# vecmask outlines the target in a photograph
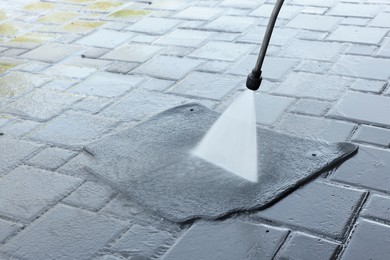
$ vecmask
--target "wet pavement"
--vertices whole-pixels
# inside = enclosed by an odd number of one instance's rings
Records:
[[[287,0],[282,8],[265,63],[263,84],[256,96],[257,122],[260,126],[296,136],[338,142],[348,141],[360,145],[359,152],[337,169],[326,172],[264,210],[237,212],[223,220],[175,222],[157,215],[130,196],[122,194],[116,185],[87,171],[84,167],[91,163],[91,154],[83,148],[105,136],[126,130],[164,110],[180,105],[196,102],[218,112],[223,111],[243,90],[247,74],[254,64],[259,47],[274,0],[155,0],[149,1],[101,0],[3,0],[0,4],[0,158],[0,259],[197,259],[201,257],[214,259],[388,259],[390,235],[390,167],[389,163],[390,131],[390,1],[386,0]]]

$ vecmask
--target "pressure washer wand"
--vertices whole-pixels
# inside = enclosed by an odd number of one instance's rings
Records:
[[[266,53],[271,37],[277,18],[278,15],[283,4],[284,0],[277,0],[269,21],[267,27],[263,40],[257,61],[255,67],[249,75],[248,75],[246,83],[247,88],[254,91],[258,89],[259,88],[262,81],[262,72],[261,70]]]

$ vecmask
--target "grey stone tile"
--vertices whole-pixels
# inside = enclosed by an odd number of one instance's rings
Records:
[[[285,26],[300,29],[304,29],[322,31],[326,31],[326,32],[330,31],[338,24],[341,19],[337,17],[307,14],[299,14]]]
[[[222,61],[209,61],[205,63],[198,70],[209,72],[217,73],[221,73],[226,71],[226,70],[231,64],[230,62]]]
[[[21,225],[8,221],[1,219],[0,220],[0,243],[1,243],[14,234],[20,229],[21,229]]]
[[[8,98],[16,96],[24,93],[45,83],[48,79],[42,76],[29,73],[21,72],[12,72],[0,78],[0,97]],[[15,84],[16,81],[19,84]]]
[[[201,6],[191,6],[187,8],[174,15],[175,18],[180,18],[198,20],[209,20],[213,18],[220,13],[221,13],[222,9],[217,8],[213,7]]]
[[[113,61],[109,66],[105,68],[105,71],[108,72],[119,74],[126,74],[128,73],[139,65],[139,63],[131,62],[117,61]]]
[[[356,44],[352,44],[347,50],[345,53],[347,54],[351,54],[362,55],[372,56],[375,51],[377,48],[377,46],[373,45],[366,45]]]
[[[163,258],[164,260],[177,259],[186,259],[190,260],[195,259],[233,260],[236,259],[271,259],[287,234],[287,230],[264,225],[258,225],[235,220],[231,220],[223,222],[203,222],[197,223],[190,228],[184,235],[167,253]]]
[[[345,235],[350,221],[361,201],[363,197],[363,192],[323,183],[313,182],[300,189],[297,190],[274,205],[267,209],[261,211],[254,215],[268,220],[281,222],[287,224],[298,227],[308,229],[320,234],[329,236],[338,239],[342,239]]]
[[[7,256],[14,256],[25,259],[91,259],[95,257],[97,252],[120,234],[125,227],[118,221],[93,213],[77,209],[63,205],[57,205],[36,221],[25,229],[18,235],[3,247],[2,250]]]
[[[90,178],[91,173],[90,173],[84,168],[87,163],[91,158],[90,156],[85,153],[79,153],[77,156],[71,159],[57,170],[57,172],[68,175],[80,177],[84,179]]]
[[[285,49],[281,54],[287,57],[292,57],[302,59],[311,59],[325,61],[333,61],[341,51],[343,49],[344,45],[340,43],[335,43],[316,41],[300,40],[296,40]]]
[[[317,237],[299,232],[297,232],[292,234],[283,247],[277,254],[277,259],[284,259],[307,260],[313,260],[311,259],[323,260],[334,259],[336,249],[340,246],[335,243],[328,240]]]
[[[390,123],[390,108],[389,104],[390,100],[390,97],[379,96],[377,95],[367,94],[355,92],[347,92],[346,95],[337,102],[332,109],[329,114],[329,116],[336,118],[353,120],[359,122],[380,125],[387,127]]]
[[[111,100],[110,98],[106,98],[100,97],[90,96],[79,102],[73,106],[73,109],[85,111],[90,112],[94,114],[98,113],[101,110],[111,102]]]
[[[202,61],[192,59],[164,56],[158,56],[147,63],[144,64],[134,70],[133,73],[144,74],[160,78],[176,80],[182,79],[186,75],[200,65]]]
[[[43,86],[43,88],[47,89],[60,90],[64,90],[70,87],[79,81],[76,79],[60,79],[56,78],[58,79],[54,79]]]
[[[294,59],[289,58],[271,57],[266,57],[263,64],[262,73],[262,77],[266,79],[279,80],[286,75],[288,71],[292,69],[297,63],[298,61]],[[248,55],[229,70],[228,73],[236,75],[246,76],[251,72],[255,65],[258,55]]]
[[[157,113],[172,107],[190,102],[191,100],[187,99],[187,98],[164,94],[142,90],[134,92],[115,103],[101,112],[102,115],[112,118],[116,118],[123,121],[140,120],[144,119]]]
[[[62,149],[54,147],[48,147],[41,151],[37,154],[28,160],[28,163],[44,168],[51,170],[53,170],[59,167],[69,160],[72,157],[76,155],[76,152],[69,150]]]
[[[216,60],[233,61],[249,53],[256,46],[248,44],[243,44],[227,42],[220,42],[214,41],[208,43],[196,50],[192,54],[188,55],[191,57],[208,59],[212,60]]]
[[[366,187],[371,189],[378,190],[388,193],[388,184],[390,180],[390,177],[388,173],[390,168],[390,153],[385,150],[371,148],[360,146],[359,149],[358,154],[353,157],[341,165],[331,177],[332,180],[350,184],[361,187]]]
[[[387,33],[387,29],[369,27],[351,26],[346,26],[340,25],[332,34],[331,32],[330,36],[326,39],[331,41],[350,42],[368,44],[379,44],[383,38]]]
[[[148,226],[143,226],[135,224],[130,227],[130,228],[111,248],[113,251],[118,252],[123,255],[128,255],[136,257],[134,258],[141,257],[139,258],[149,259],[157,253],[159,249],[165,248],[171,244],[173,239],[173,235],[166,231],[158,230],[152,227]]]
[[[368,80],[362,79],[356,79],[356,81],[351,85],[350,89],[366,92],[371,92],[379,94],[385,86],[387,84],[383,81]]]
[[[1,129],[1,132],[5,135],[15,137],[21,137],[30,132],[36,128],[40,125],[38,122],[27,120],[18,119],[14,121],[13,121]]]
[[[255,97],[256,122],[260,124],[267,125],[273,125],[293,102],[295,99],[284,97],[282,97],[265,94],[256,94]]]
[[[67,65],[61,64],[57,64],[51,67],[50,67],[44,71],[45,75],[49,76],[53,78],[59,78],[64,77],[78,79],[83,79],[89,76],[95,72],[97,72],[95,68],[82,67],[82,65],[76,66]]]
[[[120,32],[112,30],[100,29],[87,36],[84,37],[77,41],[76,43],[83,45],[98,47],[105,48],[114,48],[121,44],[122,44],[135,35],[127,32]]]
[[[50,63],[54,63],[59,61],[73,54],[77,53],[80,49],[79,47],[64,44],[56,43],[48,43],[32,50],[20,56],[22,58],[41,61]]]
[[[2,206],[0,209],[0,214],[9,217],[20,220],[29,221],[33,219],[54,203],[59,200],[81,183],[81,180],[76,178],[57,174],[47,171],[25,166],[20,166],[8,174],[2,177],[0,181],[0,203]]]
[[[76,95],[72,95],[64,93],[51,90],[37,89],[32,92],[20,98],[14,102],[5,107],[4,111],[14,114],[35,119],[39,121],[45,121],[57,115],[67,108],[72,104],[77,101],[81,99],[81,97]]]
[[[340,24],[347,25],[352,25],[363,26],[367,24],[370,20],[370,18],[351,17],[345,17],[340,23]]]
[[[308,99],[300,99],[294,106],[290,111],[294,113],[304,114],[318,116],[322,116],[328,111],[331,106],[330,102],[321,101]]]
[[[280,27],[276,27],[273,31],[272,37],[270,41],[270,45],[282,46],[286,46],[293,38],[297,36],[298,31],[299,30],[295,29]],[[257,44],[257,45],[261,43],[266,30],[266,26],[258,26],[252,29],[253,28],[251,28],[248,33],[245,34],[237,40],[240,42],[244,42]],[[269,54],[268,50],[267,53]]]
[[[383,43],[380,48],[377,54],[377,56],[384,57],[390,57],[390,38],[387,38]]]
[[[380,27],[389,28],[390,26],[390,13],[382,12],[375,16],[375,18],[370,22],[370,26]]]
[[[328,13],[329,15],[347,17],[362,17],[371,18],[375,16],[380,10],[380,6],[376,5],[365,4],[357,3],[359,4],[349,3],[339,3],[333,7]]]
[[[203,27],[208,30],[212,30],[228,32],[233,32],[240,33],[247,30],[250,27],[257,22],[256,18],[247,17],[233,16],[222,15],[216,19],[207,24],[207,25]]]
[[[4,174],[7,170],[11,168],[16,166],[21,163],[23,159],[30,155],[41,147],[39,145],[21,140],[6,137],[5,135],[0,135],[0,146],[4,152],[0,153],[0,175]]]
[[[305,60],[301,62],[295,69],[297,71],[309,72],[319,74],[325,74],[330,70],[334,63],[321,61],[313,60]]]
[[[245,9],[252,9],[258,6],[259,6],[260,2],[253,1],[249,0],[242,0],[238,2],[239,1],[231,0],[223,0],[219,5],[219,6],[236,8]]]
[[[186,77],[170,90],[170,92],[180,94],[202,98],[207,98],[211,99],[220,100],[224,97],[230,92],[237,87],[242,80],[238,77],[227,75],[216,74],[200,72],[193,72]]]
[[[56,144],[74,147],[78,147],[86,144],[100,137],[105,133],[112,129],[116,122],[114,119],[105,118],[100,116],[93,115],[77,112],[68,112],[52,120],[43,127],[30,134],[29,137],[34,139]]]
[[[290,19],[294,17],[301,9],[301,7],[297,6],[288,5],[284,5],[280,12],[278,16],[278,19]],[[258,8],[256,9],[248,15],[255,16],[266,17],[270,17],[273,10],[274,6],[273,4],[263,4]]]
[[[82,55],[86,56],[85,57],[85,58],[96,59],[107,53],[108,51],[107,49],[103,48],[89,47],[91,48],[87,48],[84,50]]]
[[[362,125],[357,132],[353,137],[352,140],[354,141],[366,143],[383,146],[390,147],[390,129],[375,127],[367,125]]]
[[[297,97],[322,99],[329,100],[335,100],[339,98],[345,91],[351,81],[342,77],[308,73],[302,72],[297,72],[289,74],[282,84],[281,84],[270,92],[277,94]]]
[[[349,55],[345,55],[340,58],[333,67],[332,71],[336,74],[359,78],[373,79],[380,80],[387,80],[390,76],[390,70],[386,69],[390,67],[390,60],[388,59],[377,58],[361,56]]]
[[[117,60],[125,61],[130,62],[144,62],[152,57],[161,50],[161,48],[156,46],[145,45],[139,44],[127,44],[125,45],[120,47],[106,54],[101,57],[102,59]]]
[[[287,115],[283,117],[281,121],[275,129],[290,134],[302,137],[313,139],[320,139],[331,142],[338,141],[346,141],[349,136],[354,128],[354,124],[326,119],[321,118],[298,115],[287,114]]]
[[[308,3],[306,0],[294,0],[290,3],[298,5],[302,5],[306,6],[306,5],[310,4],[310,6],[328,7],[331,7],[335,4],[336,0],[325,0],[313,2]]]
[[[305,7],[301,10],[301,13],[312,14],[320,14],[322,15],[328,11],[328,8],[324,7],[307,6]]]
[[[373,219],[379,219],[386,222],[390,222],[390,198],[388,197],[382,196],[375,194],[369,199],[369,201],[368,202],[362,210],[361,212],[361,216],[366,217]]]
[[[156,41],[154,42],[158,44],[171,45],[190,47],[197,47],[211,37],[214,34],[211,32],[195,30],[189,30],[177,29],[165,35]]]
[[[390,226],[381,224],[367,220],[360,220],[356,228],[353,233],[351,240],[350,240],[344,253],[342,254],[341,259],[386,259],[390,257],[390,247],[388,247],[388,242],[390,239]]]
[[[68,90],[70,92],[103,97],[115,97],[121,95],[137,86],[143,79],[142,77],[131,75],[126,75],[104,72],[99,72],[86,80],[80,83]]]
[[[180,22],[180,20],[174,19],[160,18],[150,17],[146,17],[134,24],[126,28],[127,30],[149,34],[156,35],[161,35],[166,33],[174,27],[178,25]]]
[[[91,181],[87,181],[80,186],[76,190],[63,200],[63,202],[80,207],[93,210],[97,210],[104,206],[111,198],[113,195],[113,190],[106,185],[104,185]]]
[[[141,86],[142,89],[150,90],[155,91],[163,91],[167,89],[172,86],[175,82],[173,81],[168,80],[156,79],[152,78]]]

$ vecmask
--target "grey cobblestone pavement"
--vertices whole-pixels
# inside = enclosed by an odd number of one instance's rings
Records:
[[[265,210],[235,215],[224,221],[177,224],[150,214],[142,207],[86,172],[83,167],[88,156],[83,150],[83,146],[106,135],[132,126],[156,113],[180,104],[197,102],[219,112],[223,111],[243,89],[246,76],[254,64],[263,34],[275,1],[271,0],[36,0],[1,0],[0,8],[0,259],[200,259],[220,259],[221,255],[215,253],[214,246],[233,259],[390,259],[390,0],[289,0],[285,2],[276,25],[263,72],[264,82],[256,96],[257,123],[261,126],[303,137],[322,139],[328,141],[350,141],[360,145],[359,153],[335,170],[324,174]]]

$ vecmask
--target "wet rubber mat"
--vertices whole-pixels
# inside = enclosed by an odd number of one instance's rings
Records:
[[[188,104],[167,110],[132,128],[103,138],[85,147],[92,158],[87,168],[91,173],[106,181],[119,191],[128,195],[130,199],[135,200],[157,214],[176,222],[181,222],[195,218],[215,219],[230,213],[244,210],[261,209],[322,171],[342,162],[358,148],[351,143],[329,143],[290,136],[259,128],[257,129],[258,141],[258,183],[252,183],[220,168],[193,156],[190,152],[202,138],[219,115],[205,107],[197,104]]]

